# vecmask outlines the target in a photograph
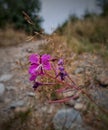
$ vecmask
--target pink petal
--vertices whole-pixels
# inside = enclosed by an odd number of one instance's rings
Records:
[[[42,63],[45,70],[50,70],[51,68],[50,62],[51,56],[46,54],[45,54],[43,55],[42,56]]]
[[[58,65],[63,65],[63,59],[61,59],[58,61]]]
[[[29,59],[31,63],[34,63],[38,64],[39,60],[39,55],[37,54],[32,54],[29,58]]]
[[[51,70],[51,66],[50,63],[45,63],[47,64],[43,64],[45,70]]]
[[[35,74],[36,68],[39,66],[35,64],[33,66],[32,64],[29,68],[29,73],[31,74]]]
[[[30,75],[32,76],[28,79],[31,81],[34,81],[35,80],[37,76],[35,75]]]
[[[42,56],[42,63],[43,63],[47,61],[48,62],[51,58],[51,56],[46,54],[45,54],[43,55]]]

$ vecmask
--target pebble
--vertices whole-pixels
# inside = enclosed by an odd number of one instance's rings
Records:
[[[106,87],[108,86],[108,72],[102,72],[101,74],[97,75],[96,79],[99,83],[101,86]]]
[[[75,109],[78,110],[83,110],[85,107],[83,103],[76,103],[74,106]]]
[[[84,68],[77,68],[74,73],[77,74],[84,72]]]
[[[15,110],[16,113],[23,112],[25,112],[29,109],[26,107],[17,107]]]
[[[101,88],[97,90],[97,91],[92,89],[91,91],[90,89],[90,92],[91,96],[96,103],[101,107],[107,110],[106,111],[108,110],[108,89],[106,88]]]
[[[3,95],[5,91],[5,87],[3,83],[0,83],[0,96],[2,96]]]
[[[45,106],[41,108],[42,113],[43,112],[46,112],[47,110],[47,106]]]
[[[11,90],[15,90],[16,88],[12,86],[8,86],[7,85],[6,90],[11,91]]]
[[[71,99],[72,100],[67,101],[65,104],[71,107],[74,107],[75,103],[75,100]]]
[[[66,91],[61,94],[65,97],[68,97],[73,96],[75,92],[73,91],[68,91],[66,92]]]
[[[62,109],[57,112],[53,119],[53,122],[55,130],[69,129],[69,130],[73,129],[77,130],[75,129],[80,129],[80,128],[82,124],[82,119],[79,112],[73,109],[68,109],[70,108],[66,109]]]
[[[55,106],[51,105],[50,108],[49,108],[47,113],[49,114],[53,113],[54,107]]]
[[[14,76],[11,74],[5,74],[0,77],[0,81],[3,81],[4,82],[9,80]]]
[[[27,47],[26,52],[31,53],[33,53],[33,49],[29,48],[28,49]]]
[[[31,97],[35,97],[35,93],[31,92],[27,92],[27,94],[26,95]]]
[[[22,100],[18,100],[20,101],[15,101],[11,104],[10,105],[9,109],[10,107],[10,109],[14,109],[18,107],[23,107],[25,104],[26,103]]]

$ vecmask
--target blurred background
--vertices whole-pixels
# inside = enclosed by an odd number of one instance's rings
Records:
[[[66,130],[107,130],[108,128],[108,0],[0,0],[0,130]],[[69,91],[72,97],[73,95],[78,94],[77,98],[74,100],[69,100],[68,102],[59,104],[48,104],[49,99],[56,100],[62,97],[71,97],[67,92],[63,95],[55,94],[55,89],[64,86],[56,84],[51,87],[45,86],[39,87],[39,91],[35,91],[32,87],[33,84],[29,81],[29,73],[28,75],[29,62],[28,57],[33,53],[46,54],[50,54],[54,58],[63,58],[65,64],[66,70],[70,75],[70,76],[77,84],[77,86],[81,89]],[[89,100],[89,96],[85,98],[85,95],[78,91],[84,90],[94,100]],[[52,79],[47,79],[45,76],[44,82],[52,82]]]
[[[76,38],[78,42],[76,46],[81,46],[83,51],[87,48],[87,50],[93,50],[93,43],[97,43],[95,44],[95,48],[98,42],[99,43],[97,49],[101,48],[100,45],[105,46],[102,48],[107,48],[108,38],[108,31],[107,27],[108,13],[108,0],[93,0],[89,1],[83,0],[66,0],[68,1],[62,0],[32,0],[28,2],[25,0],[19,0],[15,1],[11,0],[0,0],[0,46],[5,46],[14,45],[23,42],[29,34],[29,36],[32,36],[36,34],[36,32],[40,33],[51,34],[56,33],[63,36],[67,38],[68,42],[71,46],[74,46],[74,42],[73,45],[70,43],[73,41],[72,38],[73,36],[75,41]],[[88,47],[84,48],[83,45],[86,42],[89,47]],[[108,52],[105,51],[106,56]],[[101,50],[100,53],[102,52]]]
[[[66,0],[68,1],[62,0],[58,0],[60,1],[54,0],[56,1],[52,0],[41,0],[42,5],[42,9],[41,10],[40,15],[44,18],[43,27],[47,33],[50,33],[56,29],[58,25],[62,25],[62,23],[66,21],[69,17],[69,16],[74,15],[79,18],[83,18],[84,14],[88,13],[92,13],[93,15],[93,13],[99,15],[97,14],[101,14],[102,10],[98,5],[99,0],[93,0],[89,1],[85,0]]]
[[[57,30],[60,31],[65,27],[66,27],[69,22],[75,22],[71,24],[74,24],[83,20],[87,21],[86,24],[85,22],[85,27],[84,27],[76,27],[80,29],[77,30],[76,28],[76,33],[79,35],[81,35],[77,33],[84,33],[84,30],[87,26],[93,26],[90,28],[94,28],[94,33],[92,29],[91,31],[93,32],[88,32],[84,35],[89,35],[88,37],[91,39],[96,39],[96,37],[98,41],[100,39],[104,41],[105,41],[107,36],[107,31],[105,25],[108,13],[108,0],[93,0],[89,1],[83,0],[66,0],[68,1],[62,0],[58,0],[60,1],[54,0],[33,0],[28,2],[25,0],[14,1],[12,0],[0,0],[0,46],[3,45],[13,44],[21,42],[25,36],[25,35],[30,34],[32,35],[35,31],[40,32],[44,31],[45,33],[50,34]],[[86,19],[89,19],[89,24],[91,23],[93,25],[87,25],[87,24],[88,20]],[[17,36],[16,41],[14,35],[15,33]],[[98,24],[100,25],[97,25],[97,21],[99,21]],[[64,33],[65,31],[67,29],[64,29]],[[81,26],[79,25],[74,25],[77,26]],[[83,30],[81,30],[81,28],[83,28]],[[73,30],[73,28],[70,29]],[[16,33],[13,32],[16,31]],[[90,37],[94,36],[93,37],[93,38]]]

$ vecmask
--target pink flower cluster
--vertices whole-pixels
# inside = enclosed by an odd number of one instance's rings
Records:
[[[65,70],[64,66],[64,62],[63,59],[60,59],[60,60],[52,58],[50,55],[46,54],[41,55],[37,54],[32,54],[29,58],[30,64],[29,71],[30,77],[30,81],[34,81],[33,87],[35,91],[39,86],[47,85],[45,86],[52,85],[58,85],[58,84],[63,87],[56,89],[58,90],[54,90],[57,94],[65,92],[74,91],[75,93],[75,94],[71,96],[63,97],[60,99],[53,100],[49,100],[49,103],[62,103],[70,100],[70,99],[74,100],[78,98],[79,96],[79,94],[83,94],[93,102],[94,102],[95,105],[97,105],[93,99],[91,98],[89,94],[79,87],[76,84],[71,78]],[[50,78],[51,80],[51,82],[44,82],[43,84],[42,80],[38,81],[38,80],[42,78],[43,79],[45,77]],[[104,112],[105,112],[104,110],[100,108],[101,111]],[[39,79],[36,77],[40,76],[40,78]],[[53,72],[53,73],[50,72],[54,71]]]
[[[39,86],[48,85],[46,86],[51,85],[52,85],[60,83],[60,85],[64,85],[66,87],[62,88],[59,89],[55,91],[58,92],[56,93],[62,92],[69,88],[69,87],[73,88],[72,83],[70,84],[72,85],[65,83],[65,81],[66,77],[70,79],[66,71],[65,72],[64,63],[63,59],[60,59],[60,60],[52,58],[49,54],[45,54],[41,55],[37,54],[32,54],[29,58],[30,64],[31,64],[29,68],[30,80],[30,81],[34,81],[34,83],[33,87],[35,91]],[[54,82],[52,83],[43,83],[39,81],[38,82],[38,78],[36,78],[40,76],[42,79],[45,75],[46,76],[49,78],[53,79]],[[70,99],[70,97],[65,99],[54,101],[52,102],[62,102],[66,101]],[[54,71],[53,75],[47,72],[50,70],[51,71],[49,72]],[[73,82],[72,79],[71,82]],[[59,62],[56,62],[57,61]],[[74,85],[75,87],[75,84]]]
[[[43,75],[45,74],[45,70],[51,70],[51,66],[50,62],[51,56],[46,54],[42,55],[36,54],[32,54],[29,59],[31,64],[30,69],[29,67],[29,72],[31,76],[30,79],[31,81],[35,81],[35,80],[38,76]]]

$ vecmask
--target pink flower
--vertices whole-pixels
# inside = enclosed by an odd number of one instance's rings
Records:
[[[58,65],[63,65],[64,64],[63,59],[61,59],[58,61]]]
[[[45,54],[41,56],[37,54],[32,54],[29,59],[31,63],[31,65],[29,69],[29,72],[31,75],[30,79],[31,81],[36,79],[37,76],[42,75],[44,74],[44,70],[50,70],[51,69],[50,60],[51,59],[50,55]]]
[[[39,65],[39,57],[41,57],[37,54],[32,54],[29,58],[30,61],[33,65],[33,63],[37,64],[38,63]]]
[[[64,66],[64,62],[63,59],[60,59],[58,62],[58,68],[59,72],[56,77],[56,79],[59,75],[61,79],[61,80],[65,80],[66,75],[67,77],[67,72],[66,74],[63,64]]]

